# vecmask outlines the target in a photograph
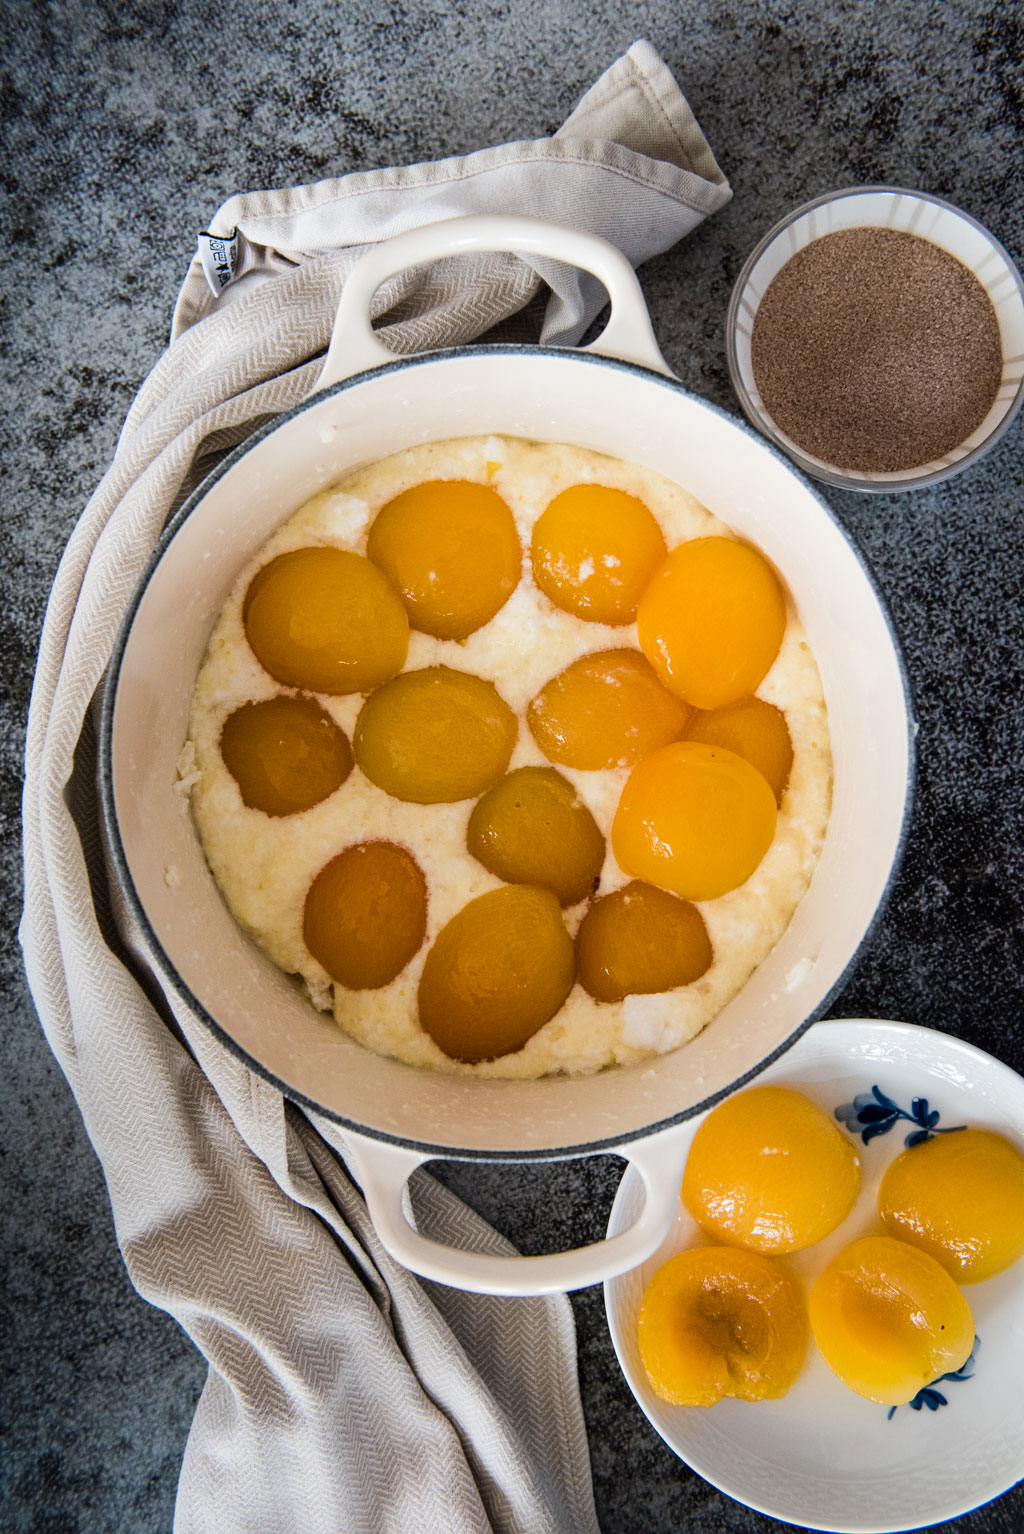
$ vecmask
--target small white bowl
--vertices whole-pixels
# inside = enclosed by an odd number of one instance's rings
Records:
[[[866,492],[898,492],[933,484],[961,471],[994,446],[1010,425],[1024,400],[1024,281],[1005,249],[981,224],[939,197],[895,187],[849,188],[824,195],[796,209],[770,231],[749,256],[733,289],[726,322],[727,359],[732,382],[747,418],[811,477],[835,486]],[[997,315],[1002,341],[1003,373],[996,397],[985,419],[966,440],[939,459],[897,472],[862,472],[839,467],[809,454],[780,429],[764,406],[752,371],[751,340],[757,309],[772,279],[795,254],[823,235],[856,227],[888,228],[921,236],[948,252],[974,273],[990,298]]]
[[[675,1253],[701,1243],[700,1231],[680,1202],[675,1226],[658,1251],[639,1268],[604,1283],[606,1312],[617,1357],[638,1404],[669,1447],[714,1487],[757,1511],[807,1528],[861,1534],[922,1528],[960,1515],[1007,1491],[1024,1473],[1024,1419],[1020,1396],[1024,1365],[1024,1260],[993,1279],[963,1287],[977,1326],[976,1356],[961,1378],[935,1386],[947,1404],[926,1400],[890,1411],[853,1393],[832,1375],[811,1340],[803,1373],[783,1400],[753,1403],[727,1398],[710,1409],[669,1406],[654,1394],[638,1353],[637,1318],[643,1293],[657,1269]],[[853,1020],[817,1023],[778,1061],[758,1077],[757,1085],[786,1084],[804,1092],[829,1113],[875,1086],[908,1113],[916,1098],[927,1098],[926,1111],[939,1110],[939,1128],[965,1124],[993,1129],[1024,1151],[1024,1078],[973,1046],[937,1031],[895,1021]],[[808,1287],[836,1253],[851,1241],[878,1229],[877,1192],[883,1173],[918,1124],[898,1119],[866,1145],[856,1141],[862,1164],[862,1191],[851,1214],[824,1242],[785,1261]],[[640,1180],[630,1168],[620,1185],[609,1219],[609,1235],[627,1225],[643,1195]],[[680,1184],[686,1153],[702,1119],[691,1121],[678,1166]]]

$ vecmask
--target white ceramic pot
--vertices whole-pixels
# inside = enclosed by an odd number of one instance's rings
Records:
[[[889,622],[865,567],[817,493],[753,432],[680,387],[662,361],[632,268],[612,245],[566,228],[525,219],[473,217],[423,228],[369,250],[346,285],[323,375],[313,396],[232,454],[193,496],[167,531],[128,614],[109,673],[102,728],[103,794],[116,867],[164,982],[188,1000],[224,1043],[286,1094],[341,1124],[380,1239],[402,1263],[431,1278],[487,1293],[539,1293],[596,1283],[642,1262],[663,1240],[678,1201],[680,1125],[761,1070],[823,1012],[875,917],[898,858],[909,797],[912,751],[905,681]],[[314,1008],[235,925],[215,885],[175,783],[175,764],[186,734],[190,695],[212,626],[239,570],[275,527],[312,494],[361,465],[418,442],[490,433],[581,445],[645,465],[684,486],[772,561],[792,595],[820,666],[829,711],[835,767],[834,803],[824,850],[810,889],[778,945],[724,1011],[693,1042],[665,1056],[583,1078],[504,1082],[432,1073],[369,1053]],[[540,254],[584,267],[605,283],[612,317],[600,340],[581,351],[488,345],[397,360],[373,336],[368,318],[371,295],[390,273],[449,254],[498,249]],[[507,1259],[457,1252],[421,1238],[404,1214],[402,1192],[412,1169],[428,1159],[540,1160],[583,1156],[614,1151],[635,1166],[647,1190],[643,1210],[630,1230],[589,1247],[547,1256]]]

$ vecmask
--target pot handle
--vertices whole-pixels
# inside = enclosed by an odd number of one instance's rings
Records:
[[[499,1256],[455,1249],[422,1236],[408,1220],[403,1195],[412,1171],[437,1156],[369,1138],[346,1130],[343,1134],[348,1161],[363,1190],[375,1230],[389,1253],[401,1264],[424,1277],[463,1290],[485,1294],[529,1296],[576,1289],[604,1281],[641,1264],[658,1249],[670,1228],[679,1204],[684,1155],[681,1141],[690,1137],[693,1125],[685,1124],[612,1150],[628,1160],[641,1177],[646,1198],[637,1222],[622,1233],[581,1248],[542,1256]]]
[[[379,286],[388,278],[405,269],[457,254],[497,251],[520,252],[557,260],[585,269],[601,281],[611,300],[611,316],[600,337],[579,351],[630,361],[672,377],[655,340],[643,294],[629,260],[615,245],[595,235],[567,226],[528,216],[480,214],[452,218],[414,229],[368,247],[348,276],[342,292],[324,365],[312,392],[316,392],[362,371],[401,360],[374,335],[370,319],[370,303]]]

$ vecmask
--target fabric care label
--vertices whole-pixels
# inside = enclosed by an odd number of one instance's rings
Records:
[[[219,236],[201,231],[198,236],[198,250],[205,277],[212,292],[216,298],[237,276],[239,245],[237,229],[226,236]]]

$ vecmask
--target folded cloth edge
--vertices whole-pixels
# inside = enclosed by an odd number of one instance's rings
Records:
[[[591,85],[562,126],[549,138],[516,141],[434,161],[354,172],[305,185],[237,194],[223,203],[209,223],[207,234],[242,240],[242,250],[231,280],[256,266],[271,275],[319,251],[338,248],[330,214],[349,199],[387,200],[387,210],[357,246],[434,220],[407,206],[429,189],[503,173],[505,186],[474,204],[474,211],[535,211],[527,207],[508,206],[508,170],[518,165],[598,165],[608,174],[631,179],[705,218],[729,202],[732,192],[693,113],[669,69],[650,43],[640,38]],[[215,310],[219,298],[211,292],[199,250],[188,269],[173,312],[171,340]],[[635,265],[674,242],[670,240],[637,250],[625,249]],[[641,125],[633,92],[640,96],[649,116]],[[548,217],[556,216],[560,202],[554,197]],[[300,223],[308,238],[296,238]],[[230,282],[219,293],[230,294]]]

